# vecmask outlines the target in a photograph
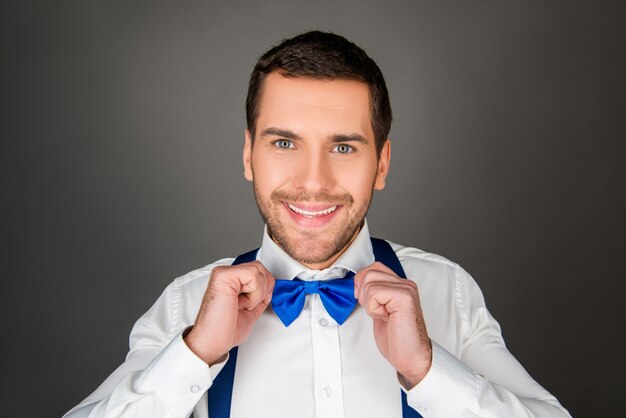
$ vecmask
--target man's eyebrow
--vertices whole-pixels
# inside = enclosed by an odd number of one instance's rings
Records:
[[[261,132],[261,136],[277,136],[289,139],[296,140],[301,140],[301,137],[297,134],[292,131],[288,130],[271,127],[265,129]]]
[[[342,134],[332,135],[331,137],[331,141],[336,143],[345,142],[357,142],[362,144],[365,145],[369,144],[369,142],[367,138],[359,134],[354,133],[352,134]]]
[[[261,132],[261,136],[276,136],[294,140],[302,140],[302,137],[294,132],[289,130],[271,127],[265,129]],[[356,133],[351,134],[336,134],[330,136],[330,140],[335,143],[350,142],[357,142],[366,145],[370,143],[367,138],[361,135]]]

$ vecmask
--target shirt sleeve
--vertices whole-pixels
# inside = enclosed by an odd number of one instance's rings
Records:
[[[456,274],[461,296],[458,308],[462,324],[462,347],[459,359],[433,341],[433,359],[431,368],[423,380],[407,392],[407,400],[410,406],[426,418],[459,417],[463,418],[478,417],[571,417],[555,398],[534,380],[506,348],[502,338],[499,325],[487,311],[482,293],[473,279],[459,267]]]
[[[125,362],[117,369],[88,397],[64,416],[68,418],[90,417],[188,417],[195,406],[211,385],[213,380],[224,366],[225,361],[210,367],[190,350],[183,340],[183,330],[179,330],[171,337],[172,329],[176,329],[176,314],[179,308],[176,304],[180,299],[178,283],[176,281],[168,287],[150,310],[135,323],[130,338],[130,350]]]

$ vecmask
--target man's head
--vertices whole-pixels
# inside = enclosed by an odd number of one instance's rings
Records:
[[[256,200],[271,237],[293,258],[312,268],[324,268],[330,265],[347,247],[358,233],[372,198],[373,190],[384,188],[389,165],[390,147],[387,137],[391,116],[387,92],[379,68],[360,48],[337,35],[314,32],[285,41],[261,57],[252,75],[247,103],[248,126],[243,156],[245,177],[253,182]],[[376,123],[374,114],[387,116]]]
[[[368,86],[370,99],[371,122],[375,137],[377,150],[380,151],[389,134],[392,120],[392,114],[388,92],[382,73],[378,66],[361,48],[339,35],[317,31],[311,31],[286,40],[266,52],[258,61],[251,74],[246,102],[246,112],[247,126],[253,140],[256,133],[256,123],[259,113],[264,81],[269,74],[276,72],[287,78],[307,78],[319,80],[349,80],[362,82]]]

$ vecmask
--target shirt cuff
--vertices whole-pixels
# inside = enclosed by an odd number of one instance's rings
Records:
[[[211,385],[213,381],[225,364],[227,360],[209,367],[206,363],[190,350],[183,339],[183,331],[171,341],[147,367],[136,382],[135,391],[142,393],[153,392],[170,407],[184,414],[191,411]]]
[[[447,417],[458,416],[476,400],[476,394],[479,386],[480,376],[470,369],[459,360],[432,340],[432,363],[430,369],[422,381],[407,392],[407,401],[410,406],[424,416],[433,417]]]

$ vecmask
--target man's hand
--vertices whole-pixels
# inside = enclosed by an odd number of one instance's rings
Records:
[[[355,274],[355,297],[374,321],[374,335],[378,348],[381,353],[399,373],[401,382],[406,389],[410,389],[422,380],[430,368],[432,360],[432,347],[427,332],[421,309],[417,286],[413,281],[400,278],[391,270],[380,262],[376,262]]]
[[[265,310],[271,301],[275,280],[271,273],[258,261],[232,266],[217,266],[212,271],[208,286],[202,301],[194,326],[184,338],[185,342],[191,350],[208,364],[212,365],[222,361],[231,348],[240,344],[249,334],[253,325]]]

